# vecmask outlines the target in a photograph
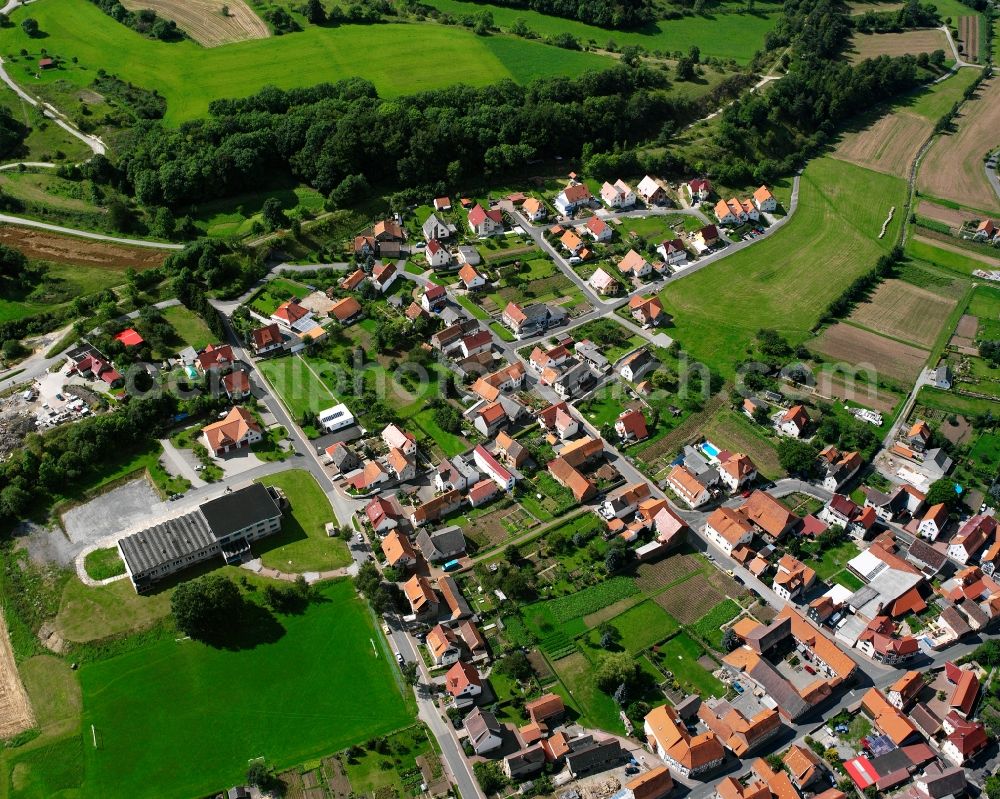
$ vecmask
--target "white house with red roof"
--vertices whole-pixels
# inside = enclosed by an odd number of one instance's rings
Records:
[[[626,410],[621,413],[615,423],[615,430],[620,439],[624,442],[636,442],[641,441],[648,437],[648,432],[645,418],[641,411],[637,410]]]
[[[427,241],[425,249],[425,258],[428,265],[432,268],[439,269],[450,265],[452,258],[450,251],[437,239],[431,239]]]
[[[199,371],[206,373],[212,371],[227,371],[233,368],[236,360],[231,346],[227,344],[219,344],[215,345],[209,344],[197,355],[196,360]]]
[[[777,422],[777,429],[780,433],[797,438],[801,436],[808,426],[809,422],[809,417],[804,407],[800,404],[791,407],[784,412]]]
[[[614,209],[621,209],[630,208],[634,206],[636,202],[636,194],[630,186],[619,178],[614,184],[605,181],[600,191],[601,197],[605,204]]]
[[[398,526],[400,517],[392,502],[388,499],[376,497],[369,501],[363,510],[365,518],[376,534],[384,535]]]
[[[724,485],[732,492],[740,490],[746,485],[753,482],[757,475],[757,469],[754,463],[747,455],[739,453],[732,453],[723,461],[720,454],[721,465],[719,471],[719,476]]]
[[[639,183],[636,190],[636,194],[646,205],[658,205],[664,203],[667,198],[666,189],[652,176],[646,175]]]
[[[595,241],[602,242],[608,241],[612,238],[613,232],[610,226],[603,220],[596,216],[592,216],[586,222],[585,227],[587,232]]]
[[[777,208],[777,200],[766,185],[761,185],[753,194],[752,201],[757,209],[762,212],[774,212]]]
[[[578,208],[582,206],[589,207],[593,200],[591,193],[585,184],[574,182],[565,188],[554,200],[554,204],[561,215],[570,215]]]
[[[981,550],[990,538],[996,534],[997,522],[993,517],[985,514],[977,514],[964,523],[950,543],[948,549],[948,556],[964,565]]]
[[[688,253],[681,239],[677,238],[676,239],[664,241],[657,247],[657,252],[667,264],[674,265],[685,263],[688,257]]]
[[[458,346],[463,358],[467,358],[477,354],[491,351],[493,343],[492,333],[488,330],[482,330],[463,337]]]
[[[442,309],[447,303],[447,294],[446,289],[442,286],[434,284],[429,284],[421,297],[420,303],[422,308],[429,313],[436,312]]]
[[[688,187],[693,201],[698,202],[704,202],[710,196],[712,189],[711,183],[708,179],[700,178],[695,178],[688,182]]]
[[[539,200],[533,197],[529,197],[521,204],[521,211],[530,221],[535,222],[545,219],[547,212],[545,205]]]
[[[281,327],[297,332],[310,328],[314,323],[310,324],[313,315],[311,310],[304,307],[297,298],[293,298],[280,304],[272,314],[270,318]]]
[[[639,253],[633,249],[630,249],[618,264],[619,271],[624,275],[630,277],[644,277],[648,275],[652,272],[652,265]]]
[[[588,281],[592,288],[602,295],[613,295],[618,294],[622,285],[602,268],[598,267]]]
[[[949,512],[947,507],[944,503],[940,503],[929,508],[920,522],[918,526],[918,532],[920,536],[934,542],[947,525],[949,517]]]
[[[254,353],[258,356],[263,356],[272,354],[283,349],[283,337],[277,323],[272,323],[268,325],[252,331],[252,342]]]
[[[487,450],[480,444],[473,450],[473,458],[479,469],[493,479],[501,490],[509,491],[513,489],[516,480],[513,474],[508,470]]]
[[[416,440],[413,435],[394,424],[390,424],[384,428],[381,434],[382,441],[388,449],[397,449],[407,456],[413,456],[417,450],[417,445]]]
[[[468,215],[468,223],[471,231],[478,236],[483,237],[495,235],[503,232],[503,215],[500,209],[485,210],[478,202],[470,211]]]
[[[465,289],[471,291],[482,289],[486,284],[486,278],[481,274],[471,264],[466,264],[459,270],[458,275]]]
[[[399,276],[398,271],[394,263],[380,263],[375,265],[371,275],[370,280],[380,293],[386,293]]]

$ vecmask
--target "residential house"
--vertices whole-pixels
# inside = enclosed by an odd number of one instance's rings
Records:
[[[544,204],[539,200],[530,196],[522,203],[521,208],[523,214],[527,217],[529,221],[536,222],[544,220],[547,215],[547,210]]]
[[[465,718],[463,725],[473,749],[477,755],[482,755],[500,748],[503,742],[503,728],[492,713],[477,707]]]
[[[462,493],[456,490],[447,491],[427,501],[418,506],[410,513],[409,518],[411,525],[415,528],[427,523],[436,521],[452,512],[462,505],[465,499]]]
[[[470,211],[468,215],[468,223],[472,232],[480,237],[491,236],[503,232],[503,215],[500,209],[485,210],[478,202]]]
[[[551,405],[539,412],[537,417],[540,427],[548,432],[555,433],[560,439],[565,441],[574,437],[579,432],[579,423],[572,413],[567,403],[563,401]]]
[[[671,240],[666,240],[660,243],[657,247],[657,252],[668,265],[676,265],[686,263],[688,256],[688,252],[681,239],[677,238]]]
[[[479,481],[481,476],[478,470],[462,456],[460,455],[443,461],[435,468],[434,481],[435,490],[440,492],[453,490],[464,491]]]
[[[597,494],[597,488],[595,483],[585,476],[565,459],[561,457],[556,457],[547,464],[547,469],[550,474],[558,483],[571,491],[577,502],[583,502],[591,499]]]
[[[449,211],[452,207],[451,201],[449,197],[435,198],[433,205],[436,211]]]
[[[964,668],[949,662],[945,666],[945,673],[948,683],[954,686],[947,700],[952,711],[964,719],[969,719],[979,694],[980,683],[974,667],[970,665]]]
[[[198,370],[205,374],[212,372],[226,372],[233,368],[236,361],[231,345],[226,344],[210,344],[199,352],[195,359]],[[97,375],[97,370],[87,369],[85,362],[76,366],[79,372],[93,371]]]
[[[997,522],[993,517],[983,514],[977,514],[964,523],[950,542],[947,553],[949,557],[963,564],[968,563],[985,545],[997,532]]]
[[[698,477],[685,466],[680,464],[673,467],[667,478],[667,483],[673,492],[693,509],[699,508],[711,499],[711,493],[708,486],[704,485]]]
[[[809,424],[810,419],[805,409],[802,405],[795,405],[788,409],[779,419],[777,423],[777,427],[778,431],[786,435],[798,438],[802,436]]]
[[[351,476],[346,480],[346,484],[358,494],[368,494],[377,486],[389,480],[389,473],[379,461],[367,461],[362,469]]]
[[[610,366],[608,359],[602,354],[598,346],[588,339],[576,342],[574,349],[575,354],[580,358],[585,361],[593,368],[602,373],[606,373]]]
[[[974,238],[978,240],[990,240],[997,234],[997,228],[991,219],[985,219],[979,223],[974,234]]]
[[[935,369],[933,382],[935,387],[945,390],[950,390],[952,386],[952,374],[949,366],[944,363]]]
[[[561,215],[568,216],[572,214],[581,206],[589,207],[593,200],[592,196],[587,186],[581,183],[572,183],[563,190],[554,200],[554,205]]]
[[[698,230],[694,235],[694,240],[696,245],[700,250],[709,249],[717,244],[720,240],[720,236],[716,225],[709,224]]]
[[[944,799],[962,796],[966,793],[968,784],[965,770],[959,766],[943,767],[935,761],[925,766],[922,774],[914,778],[914,787],[919,795],[919,799]]]
[[[381,438],[383,442],[388,449],[400,449],[404,455],[411,456],[415,455],[417,448],[416,439],[408,432],[403,430],[394,424],[390,424],[383,429],[381,433]]]
[[[648,432],[646,424],[646,420],[642,412],[638,410],[626,410],[621,413],[615,423],[615,429],[616,433],[623,442],[636,442],[641,441],[648,437]]]
[[[215,456],[248,447],[262,440],[262,430],[250,412],[239,406],[234,406],[222,420],[208,425],[202,429],[202,436],[207,449]]]
[[[885,735],[897,746],[902,746],[908,743],[918,742],[922,737],[919,731],[910,719],[899,710],[891,705],[877,688],[871,688],[865,694],[862,700],[862,709],[871,720],[874,727],[881,733]]]
[[[441,624],[436,624],[427,634],[425,642],[434,666],[448,666],[458,661],[462,653],[461,641],[452,629]]]
[[[626,783],[620,792],[620,799],[665,799],[673,791],[674,783],[669,770],[666,766],[658,766],[639,775]]]
[[[549,369],[559,370],[570,355],[568,348],[564,344],[560,344],[547,350],[542,350],[541,347],[535,346],[532,351],[529,357],[529,364],[534,370],[540,374]]]
[[[414,566],[417,561],[416,553],[408,537],[395,528],[382,540],[381,547],[387,563],[391,568],[408,568]]]
[[[642,347],[624,358],[620,363],[618,367],[618,371],[622,378],[629,382],[637,382],[649,371],[656,367],[657,362],[654,356],[644,347]]]
[[[859,514],[860,508],[850,498],[845,495],[835,493],[818,514],[818,518],[832,525],[842,527],[846,530],[851,521]]]
[[[468,499],[471,507],[479,507],[491,501],[498,493],[499,489],[495,481],[488,479],[484,479],[473,485],[469,490]]]
[[[812,587],[816,578],[816,574],[814,570],[789,554],[785,554],[778,561],[776,574],[773,581],[772,588],[777,595],[786,601],[796,600]]]
[[[432,240],[446,240],[456,233],[456,229],[435,213],[431,213],[422,225],[422,232],[425,240],[429,242]]]
[[[719,472],[719,477],[723,484],[732,492],[738,491],[755,480],[757,476],[757,467],[747,455],[740,453],[733,453],[722,463]]]
[[[669,321],[670,317],[665,313],[661,302],[658,296],[641,296],[637,295],[630,298],[629,307],[630,313],[637,323],[643,326],[656,326]]]
[[[921,671],[912,670],[907,672],[888,687],[886,695],[887,701],[899,711],[905,711],[910,704],[915,700],[924,687],[923,675]]]
[[[688,186],[693,201],[698,202],[703,202],[707,200],[711,193],[712,189],[710,180],[702,178],[697,178],[689,181]]]
[[[840,490],[842,486],[856,474],[861,467],[863,461],[859,452],[851,452],[841,453],[831,446],[824,449],[820,454],[820,461],[825,473],[823,481],[823,487],[834,492]]]
[[[588,281],[589,285],[598,293],[605,296],[618,294],[621,289],[621,284],[616,280],[601,267],[598,267]]]
[[[550,383],[557,394],[564,399],[580,396],[589,386],[593,382],[594,378],[589,365],[574,358],[566,360],[562,371],[557,374],[550,376],[544,371],[541,379],[543,383]],[[546,379],[551,376],[551,381]]]
[[[634,514],[638,510],[639,504],[651,496],[650,485],[646,482],[640,482],[621,487],[607,496],[600,508],[601,515],[606,519],[623,519]]]
[[[920,536],[931,541],[935,541],[947,525],[949,517],[949,512],[947,507],[944,503],[940,503],[929,508],[920,522],[918,526],[918,532]]]
[[[407,456],[401,449],[391,448],[386,458],[386,463],[394,477],[401,482],[414,479],[416,473],[416,466],[414,456]]]
[[[942,721],[942,727],[946,737],[941,744],[942,755],[957,766],[961,766],[977,754],[989,744],[989,737],[982,722],[963,719],[953,711],[948,713]]]
[[[475,291],[483,289],[486,285],[486,278],[476,270],[473,266],[466,264],[459,270],[458,275],[466,290],[471,291]]]
[[[463,358],[469,358],[480,353],[488,353],[492,350],[493,342],[492,333],[488,330],[482,330],[463,337],[458,344],[458,350]]]
[[[405,234],[400,224],[393,220],[389,219],[379,221],[374,225],[372,234],[377,242],[401,242],[405,240]]]
[[[370,279],[372,283],[380,293],[386,293],[399,276],[395,263],[377,263],[372,272]]]
[[[461,245],[457,248],[456,261],[460,264],[474,266],[480,265],[482,259],[478,249],[474,246],[468,245]]]
[[[427,561],[433,563],[445,562],[464,555],[467,547],[462,529],[458,525],[453,525],[431,532],[424,530],[419,531],[415,540],[417,546]]]
[[[421,297],[420,303],[422,308],[428,312],[437,312],[446,305],[448,301],[446,289],[442,286],[431,284],[424,291]]]
[[[436,348],[443,351],[447,351],[456,346],[463,337],[471,333],[480,329],[479,321],[474,319],[469,319],[450,325],[435,333],[431,337],[431,345]]]
[[[722,744],[731,750],[738,757],[743,758],[779,733],[783,727],[777,710],[767,708],[763,709],[752,718],[747,718],[740,710],[724,700],[709,700],[701,703],[698,712],[699,719],[718,737]]]
[[[739,510],[722,506],[713,511],[706,520],[705,535],[711,542],[727,555],[731,555],[734,549],[741,544],[747,544],[752,540],[754,527],[747,517]]]
[[[522,749],[507,755],[503,759],[501,767],[506,777],[514,783],[518,783],[536,775],[543,770],[548,758],[547,752],[543,742],[538,740]]]
[[[505,432],[501,431],[495,439],[495,457],[510,469],[519,469],[529,460],[530,455],[527,449],[517,440],[513,438]]]
[[[482,692],[482,680],[475,666],[460,660],[453,664],[451,668],[445,673],[445,689],[454,699],[459,707],[466,706],[474,701]]]
[[[473,457],[476,464],[486,475],[495,481],[501,490],[508,491],[513,489],[516,479],[513,474],[500,464],[494,455],[479,443],[473,451]]]
[[[427,241],[425,249],[425,259],[428,265],[434,269],[441,269],[450,265],[452,260],[452,254],[437,238],[432,238]]]
[[[522,307],[510,301],[505,308],[501,316],[501,320],[514,334],[519,339],[542,333],[550,327],[563,323],[566,318],[565,311],[557,306],[552,306],[540,303],[532,304]]]
[[[413,575],[403,585],[403,592],[409,603],[412,614],[418,619],[434,619],[439,613],[439,601],[428,579],[420,575]]]
[[[329,311],[329,315],[335,319],[342,325],[349,325],[358,320],[363,313],[362,305],[353,297],[346,297],[335,302]]]
[[[362,461],[355,451],[346,442],[336,442],[325,448],[325,460],[332,468],[336,472],[340,474],[345,474],[362,467]]]
[[[800,518],[789,510],[776,499],[765,491],[755,490],[741,507],[741,511],[755,526],[765,538],[772,542],[780,541],[783,537],[798,525]]]
[[[358,268],[341,280],[339,282],[340,288],[346,291],[353,291],[357,290],[367,277],[366,273],[362,269]],[[336,295],[332,289],[327,289],[327,296],[331,299],[335,299]]]
[[[253,330],[251,335],[254,352],[259,358],[282,350],[284,346],[283,337],[277,323],[273,323]]]
[[[633,207],[636,202],[636,194],[630,186],[619,178],[614,184],[605,181],[600,192],[602,200],[612,209],[625,209]]]
[[[248,372],[242,370],[238,370],[225,375],[222,379],[222,385],[230,401],[236,402],[244,399],[251,395],[251,386]]]
[[[657,180],[647,174],[638,184],[636,190],[636,194],[647,205],[659,205],[663,203],[667,200],[667,195],[665,189],[661,186]]]
[[[644,733],[650,745],[665,764],[686,778],[694,778],[722,764],[725,758],[725,750],[715,733],[710,731],[693,736],[672,707],[665,705],[650,710],[644,720]]]
[[[641,255],[631,248],[618,264],[618,268],[621,273],[627,277],[633,278],[646,277],[653,271],[652,265]]]
[[[829,774],[823,760],[808,747],[792,744],[782,757],[782,763],[792,783],[799,791],[803,791],[819,782]]]
[[[297,298],[293,298],[280,304],[271,315],[271,320],[283,328],[297,332],[306,329],[307,323],[312,320],[313,312],[302,305]]]
[[[587,221],[584,226],[587,233],[597,242],[606,242],[612,239],[613,232],[610,226],[603,220],[596,216],[592,216]]]
[[[375,497],[368,502],[363,511],[365,517],[375,533],[381,535],[395,529],[399,525],[400,512],[395,503],[390,499]]]
[[[491,438],[503,427],[509,423],[509,419],[503,405],[499,402],[494,402],[480,407],[473,423],[474,426],[484,437]]]
[[[777,208],[777,201],[766,185],[763,185],[755,190],[752,197],[753,203],[758,210],[762,212],[774,212]]]

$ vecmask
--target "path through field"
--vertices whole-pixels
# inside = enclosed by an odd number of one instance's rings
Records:
[[[0,608],[0,740],[9,738],[33,727],[35,723],[34,715],[26,692],[20,678],[12,652],[4,615]]]

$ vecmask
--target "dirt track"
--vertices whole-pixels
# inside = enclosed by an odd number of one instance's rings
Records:
[[[225,4],[228,9],[228,16],[221,15],[224,2],[211,0],[124,0],[122,4],[130,10],[152,9],[165,18],[175,21],[179,27],[193,39],[207,48],[236,42],[270,37],[270,30],[264,21],[242,0],[229,0]]]
[[[0,224],[0,242],[18,249],[31,259],[45,260],[84,266],[94,266],[123,271],[130,267],[140,270],[160,266],[169,253],[163,251],[129,246],[65,236],[36,229]]]
[[[0,608],[0,740],[9,738],[33,727],[35,723],[33,712],[26,692],[21,681],[14,659],[7,630],[4,614]]]

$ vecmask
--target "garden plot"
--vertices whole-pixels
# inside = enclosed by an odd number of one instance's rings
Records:
[[[811,347],[830,359],[844,362],[848,364],[869,366],[877,372],[906,383],[911,383],[920,372],[928,357],[928,351],[895,341],[845,323],[838,323],[827,329],[815,339]]]
[[[956,302],[931,291],[900,280],[889,280],[882,283],[868,302],[859,305],[851,315],[851,320],[875,332],[924,347],[931,347]]]

